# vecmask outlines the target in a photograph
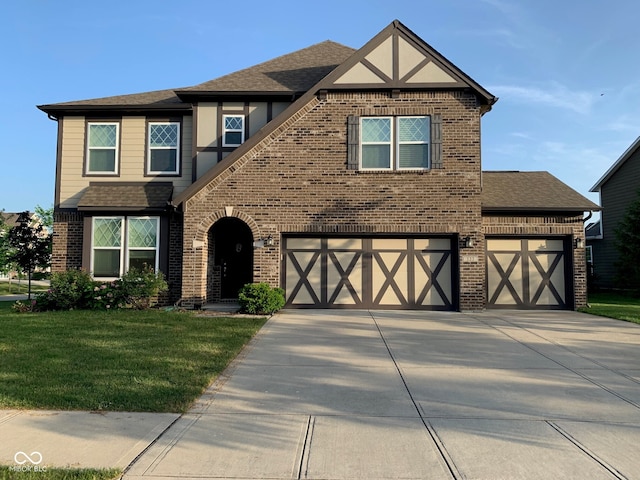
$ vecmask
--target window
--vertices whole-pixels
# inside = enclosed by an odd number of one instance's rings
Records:
[[[87,135],[86,174],[118,174],[118,169],[119,123],[91,123],[87,123]]]
[[[179,175],[179,150],[180,124],[176,122],[150,122],[148,134],[148,159],[147,172],[150,174],[168,174]]]
[[[364,117],[360,119],[360,168],[364,170],[412,170],[429,168],[430,134],[430,116],[407,116],[405,117]]]
[[[244,116],[240,115],[223,115],[223,122],[224,126],[223,135],[223,147],[235,147],[241,145],[244,141]]]
[[[131,268],[141,268],[148,266],[157,271],[159,259],[159,217],[94,217],[92,227],[92,237],[91,268],[94,278],[117,278]]]

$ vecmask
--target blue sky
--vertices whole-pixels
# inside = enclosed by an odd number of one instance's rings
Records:
[[[0,18],[10,19],[0,31],[0,52],[2,57],[0,143],[5,148],[0,179],[0,210],[17,211],[53,205],[57,126],[36,105],[194,85],[328,39],[358,49],[396,18],[501,100],[483,118],[482,134],[483,170],[546,170],[597,203],[598,196],[587,191],[640,134],[640,37],[637,33],[640,4],[637,0],[445,0],[362,0],[309,2],[292,1],[246,2],[138,0],[99,2],[83,0],[22,0],[1,3]]]

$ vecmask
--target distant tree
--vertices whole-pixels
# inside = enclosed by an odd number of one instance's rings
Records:
[[[10,254],[10,259],[18,265],[22,271],[28,273],[28,298],[31,299],[31,279],[33,271],[37,268],[45,268],[50,265],[51,249],[51,236],[42,223],[38,221],[34,221],[28,210],[20,214],[18,218],[17,225],[10,229],[8,235],[8,243],[14,249]]]
[[[615,230],[615,246],[619,254],[618,260],[615,265],[617,270],[617,282],[622,288],[634,290],[635,294],[640,296],[640,189],[636,198],[628,208],[623,218]]]
[[[45,209],[38,204],[35,208],[35,214],[43,225],[48,231],[51,234],[53,231],[53,225],[54,221],[53,216],[53,206],[47,209]]]
[[[12,249],[8,241],[9,227],[6,223],[4,216],[4,209],[0,213],[0,273],[5,274],[9,272],[12,268],[12,264],[10,256]]]

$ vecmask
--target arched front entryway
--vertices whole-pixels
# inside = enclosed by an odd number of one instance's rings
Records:
[[[217,301],[238,298],[238,292],[245,284],[253,282],[253,235],[248,225],[238,218],[232,217],[225,217],[216,222],[209,231],[208,246],[207,301]]]

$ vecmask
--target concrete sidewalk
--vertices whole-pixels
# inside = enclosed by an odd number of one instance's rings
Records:
[[[640,326],[572,312],[486,312],[474,314],[424,312],[284,311],[274,316],[227,372],[206,393],[187,415],[109,413],[104,415],[75,412],[1,412],[0,417],[0,463],[14,465],[16,452],[40,452],[44,463],[78,466],[128,466],[124,478],[137,480],[210,478],[249,479],[459,479],[640,478],[640,461],[636,453],[640,432]]]

